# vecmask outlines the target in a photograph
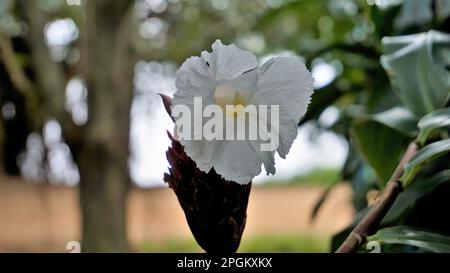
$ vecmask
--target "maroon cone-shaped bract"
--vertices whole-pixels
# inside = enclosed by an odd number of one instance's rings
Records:
[[[169,173],[164,174],[164,179],[174,191],[183,210],[190,228],[197,242],[207,253],[214,254],[231,254],[237,251],[245,227],[246,219],[246,213],[251,186],[251,183],[244,185],[239,184],[231,181],[227,181],[219,175],[213,169],[208,173],[203,172],[198,169],[195,162],[187,156],[181,144],[169,133],[169,137],[172,141],[172,145],[167,152],[167,157],[170,164]],[[169,97],[161,95],[166,108],[170,115],[170,106],[171,100]]]

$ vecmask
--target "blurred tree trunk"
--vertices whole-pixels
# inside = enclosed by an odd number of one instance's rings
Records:
[[[130,44],[133,24],[132,13],[133,0],[95,0],[97,1],[86,1],[87,22],[82,31],[82,62],[81,66],[86,80],[88,91],[89,121],[84,128],[77,158],[80,174],[80,197],[82,216],[82,247],[84,252],[121,252],[129,250],[126,235],[126,207],[127,195],[130,184],[128,168],[130,112],[133,93],[133,79],[135,58]]]
[[[64,93],[67,77],[62,65],[52,60],[44,40],[44,27],[49,18],[49,14],[40,9],[39,1],[21,0],[17,2],[29,26],[28,44],[30,45],[33,67],[36,74],[36,91],[40,99],[42,113],[33,116],[43,123],[48,118],[57,118],[63,127],[65,141],[69,144],[80,173],[80,202],[82,218],[82,252],[121,252],[129,250],[126,234],[126,207],[127,195],[130,184],[128,169],[130,111],[133,94],[133,81],[135,58],[131,44],[133,29],[132,7],[135,0],[106,0],[84,1],[86,18],[80,29],[81,57],[79,66],[80,72],[86,80],[88,95],[89,118],[87,124],[82,127],[75,127],[64,107]]]

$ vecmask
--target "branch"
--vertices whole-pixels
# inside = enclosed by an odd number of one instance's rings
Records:
[[[365,216],[352,231],[335,253],[349,253],[353,252],[361,245],[365,242],[366,238],[374,232],[395,201],[399,194],[402,190],[402,186],[400,182],[400,178],[403,173],[404,167],[418,151],[419,147],[416,142],[409,143],[409,145],[403,157],[396,168],[382,194],[379,200],[369,211]]]
[[[40,97],[42,104],[42,110],[44,118],[50,117],[59,118],[66,114],[65,105],[65,95],[64,91],[66,86],[66,75],[61,64],[54,62],[49,55],[49,51],[44,39],[44,30],[48,17],[46,13],[40,9],[38,1],[19,1],[19,7],[20,11],[23,15],[28,27],[27,41],[30,46],[32,64],[36,77],[36,84],[35,89]]]

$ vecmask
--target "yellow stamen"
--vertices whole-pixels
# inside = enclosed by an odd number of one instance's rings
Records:
[[[227,85],[219,84],[216,88],[214,92],[214,97],[216,104],[220,106],[226,112],[226,106],[229,105],[234,106],[234,111],[231,113],[226,113],[230,115],[237,116],[244,110],[247,103],[245,99],[242,95],[242,93]]]

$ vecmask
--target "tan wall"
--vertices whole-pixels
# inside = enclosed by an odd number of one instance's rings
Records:
[[[66,242],[80,239],[80,216],[78,204],[78,192],[76,188],[25,183],[21,180],[8,178],[0,176],[0,252],[11,251],[65,251]],[[292,187],[253,187],[250,198],[248,212],[248,218],[245,236],[250,236],[258,234],[279,233],[314,232],[325,234],[330,234],[340,230],[350,223],[354,213],[350,204],[351,200],[351,191],[349,187],[343,185],[335,188],[325,203],[316,221],[312,224],[309,217],[313,207],[324,190],[319,187],[296,186]],[[135,244],[140,244],[145,241],[158,241],[176,238],[190,238],[191,236],[182,211],[173,192],[168,188],[149,189],[133,189],[129,196],[128,231],[130,241]]]

